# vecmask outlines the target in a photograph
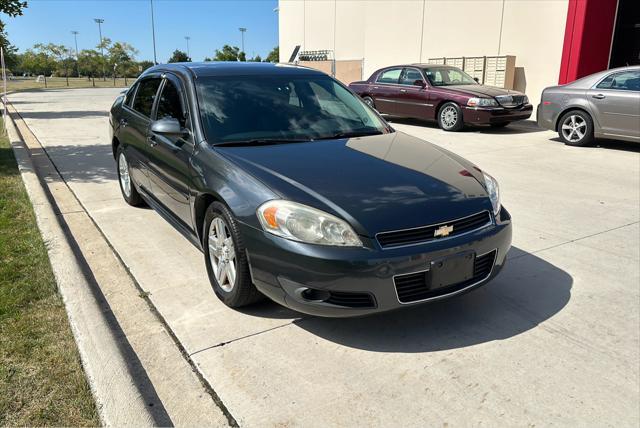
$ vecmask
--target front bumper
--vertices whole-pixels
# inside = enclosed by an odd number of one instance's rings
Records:
[[[511,243],[512,228],[509,214],[504,207],[491,225],[463,235],[428,242],[423,244],[382,250],[374,239],[364,243],[367,248],[351,248],[329,247],[305,244],[283,239],[246,225],[241,225],[241,232],[246,245],[252,279],[257,288],[271,299],[292,309],[308,314],[332,317],[358,316],[387,311],[430,301],[443,299],[484,285],[497,275],[503,266]],[[473,252],[477,255],[489,253],[495,249],[496,253],[494,264],[489,274],[481,280],[454,291],[437,295],[416,303],[400,303],[393,277],[423,271],[434,261],[460,253]],[[357,296],[370,296],[374,306],[361,305],[362,301]],[[330,295],[339,297],[326,299]],[[348,296],[356,296],[353,300]]]
[[[468,124],[476,124],[480,125],[487,124],[496,124],[528,119],[531,115],[534,107],[530,104],[526,104],[516,108],[492,107],[469,107],[465,106],[463,114],[464,122]]]

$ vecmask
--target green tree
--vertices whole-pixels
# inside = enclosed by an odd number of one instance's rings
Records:
[[[66,79],[66,85],[69,86],[68,74],[73,67],[74,62],[73,58],[73,54],[71,50],[63,45],[57,45],[52,43],[46,44],[35,44],[34,48],[38,51],[47,55],[48,57],[53,58],[56,63],[55,69],[63,71]]]
[[[246,56],[244,52],[240,51],[240,50],[237,46],[224,45],[222,50],[216,50],[214,56],[212,60],[215,61],[246,61]],[[205,57],[205,61],[209,60]]]
[[[96,45],[96,49],[100,52],[101,56],[101,67],[103,80],[106,81],[106,69],[108,65],[108,60],[106,56],[103,55],[106,50],[108,54],[112,42],[110,38],[103,37],[99,44]]]
[[[96,50],[90,49],[92,50],[83,50],[79,53],[78,58],[78,67],[80,73],[87,76],[87,78],[92,79],[93,83],[93,86],[95,86],[95,77],[100,74],[102,69],[103,63],[101,53]]]
[[[135,56],[138,52],[133,46],[125,42],[114,42],[108,49],[109,58],[108,59],[110,68],[113,70],[114,85],[119,70],[121,75],[125,77],[125,85],[128,74],[130,74],[134,68],[135,64]]]
[[[0,46],[4,50],[5,64],[6,68],[12,70],[19,64],[19,59],[17,54],[17,50],[9,41],[5,29],[5,23],[0,19]],[[27,7],[27,3],[25,1],[15,0],[0,0],[0,13],[3,13],[11,17],[22,15],[22,10]]]
[[[260,55],[259,54],[255,56],[252,58],[248,60],[251,62],[262,62],[262,59]]]
[[[139,74],[146,70],[147,69],[155,65],[154,62],[148,60],[144,60],[137,63],[138,73]]]
[[[55,58],[49,54],[46,50],[40,49],[36,51],[29,49],[22,55],[21,67],[30,74],[43,75],[44,79],[45,87],[47,87],[47,75],[50,75],[57,67],[57,63]]]
[[[9,15],[10,17],[14,17],[22,15],[22,10],[27,7],[27,2],[19,0],[0,0],[0,12]]]
[[[187,62],[191,62],[191,58],[187,55],[187,53],[178,49],[176,49],[173,53],[171,57],[169,58],[168,63]]]
[[[277,46],[270,51],[265,60],[265,62],[271,62],[275,63],[279,62],[279,47]]]

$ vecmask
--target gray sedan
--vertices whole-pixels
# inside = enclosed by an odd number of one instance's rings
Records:
[[[542,93],[541,102],[538,107],[537,120],[539,126],[546,129],[557,131],[565,145],[584,146],[591,144],[594,138],[606,138],[640,142],[640,66],[633,66],[599,72],[565,85],[546,88]]]

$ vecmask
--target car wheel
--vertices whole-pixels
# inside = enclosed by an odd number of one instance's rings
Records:
[[[566,113],[560,118],[558,128],[558,133],[561,139],[565,144],[573,146],[589,146],[593,141],[593,122],[589,114],[578,110],[574,110]]]
[[[364,98],[363,96],[363,101],[370,107],[375,109],[375,104],[373,98],[369,96],[365,96]]]
[[[210,282],[215,293],[227,306],[234,308],[241,307],[255,302],[261,299],[262,295],[251,282],[245,248],[235,220],[227,207],[218,202],[214,202],[208,208],[205,215],[203,239],[203,246],[206,266]]]
[[[500,123],[494,123],[489,125],[493,128],[502,128],[506,127],[511,123],[509,122],[502,122]]]
[[[446,102],[440,109],[438,115],[438,123],[441,129],[448,131],[458,131],[462,129],[464,124],[463,121],[462,112],[459,106],[452,102]]]
[[[123,198],[130,206],[140,206],[144,204],[142,197],[139,194],[130,175],[129,163],[123,148],[121,144],[117,150],[116,155],[118,180]]]

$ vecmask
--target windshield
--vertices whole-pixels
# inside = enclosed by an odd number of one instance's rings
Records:
[[[435,68],[425,68],[424,72],[432,86],[468,85],[477,85],[478,83],[470,76],[460,69],[453,67],[439,67]]]
[[[376,134],[389,132],[388,125],[357,97],[328,76],[305,76],[283,75],[279,76],[238,76],[206,77],[197,79],[198,92],[202,122],[208,140],[214,144],[241,142],[253,143],[267,141],[302,141]]]

